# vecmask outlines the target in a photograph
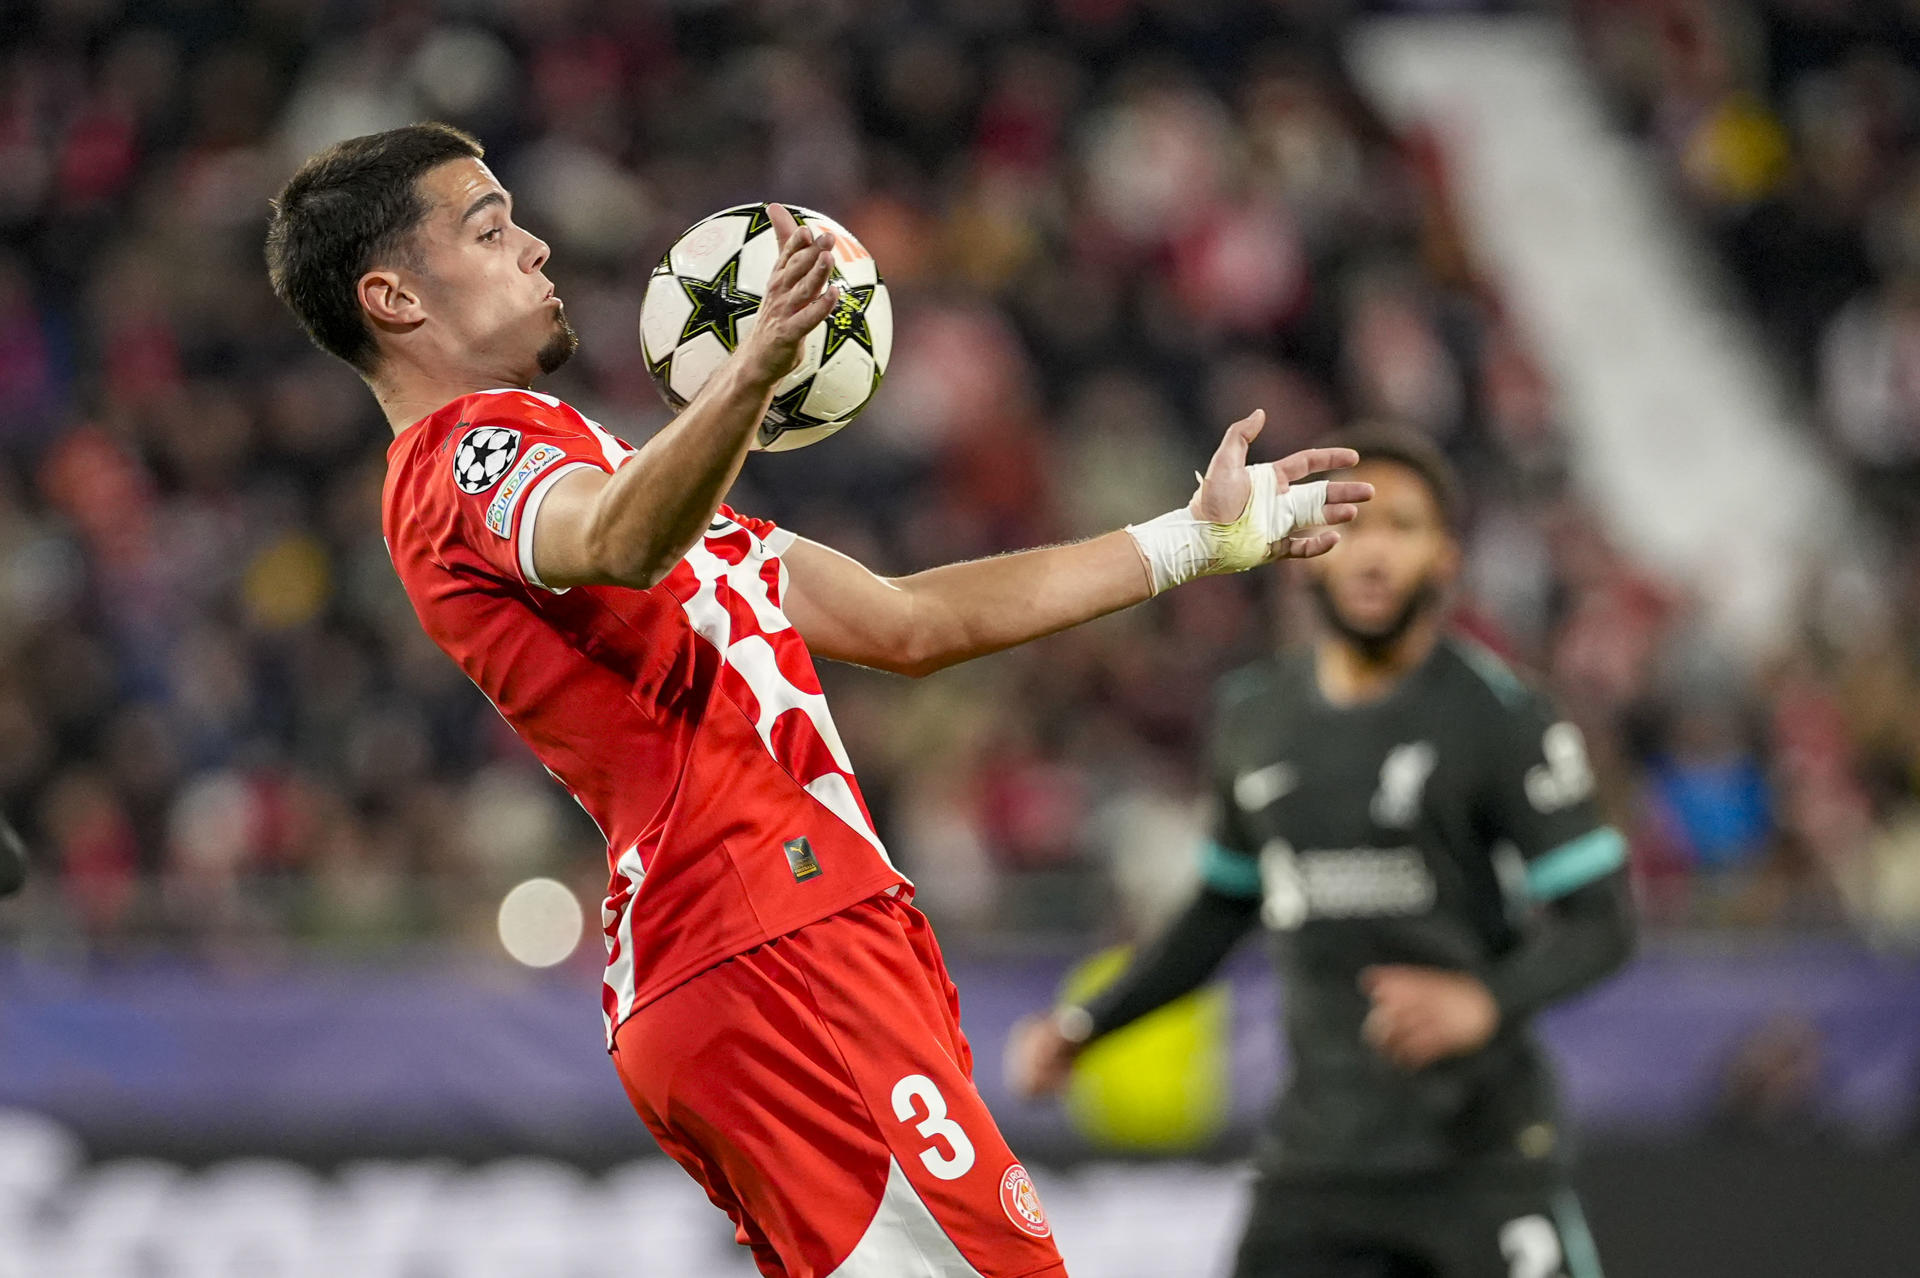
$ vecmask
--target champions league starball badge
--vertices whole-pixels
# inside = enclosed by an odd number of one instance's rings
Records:
[[[499,481],[518,453],[521,433],[510,428],[482,426],[469,431],[462,439],[455,453],[453,464],[455,480],[461,490],[470,495],[477,495],[486,491]]]

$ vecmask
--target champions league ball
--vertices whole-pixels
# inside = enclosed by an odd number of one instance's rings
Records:
[[[684,231],[651,275],[641,310],[640,333],[644,357],[659,389],[673,409],[683,408],[752,329],[780,246],[764,204],[745,204],[713,214]],[[890,299],[871,254],[848,232],[830,217],[793,205],[785,205],[802,226],[819,226],[834,233],[832,280],[844,290],[836,309],[807,335],[798,368],[777,385],[771,407],[751,446],[756,450],[784,451],[815,443],[839,430],[867,405],[883,377],[891,351],[893,327]]]

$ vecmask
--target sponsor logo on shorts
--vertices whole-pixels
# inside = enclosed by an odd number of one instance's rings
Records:
[[[1015,1163],[1006,1170],[1000,1181],[1000,1199],[1006,1215],[1015,1226],[1031,1236],[1045,1238],[1050,1236],[1050,1227],[1032,1179],[1022,1165]]]
[[[797,882],[802,882],[821,875],[823,871],[812,850],[808,839],[804,836],[786,842],[784,848],[793,876]]]
[[[501,538],[510,538],[512,513],[516,500],[533,478],[563,458],[565,454],[561,448],[544,442],[530,448],[503,482],[487,508],[486,521],[488,528]]]

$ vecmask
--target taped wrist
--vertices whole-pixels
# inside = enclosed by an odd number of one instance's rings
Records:
[[[1298,528],[1316,525],[1324,519],[1326,481],[1299,484],[1281,491],[1276,471],[1270,463],[1249,467],[1253,491],[1242,514],[1230,524],[1196,519],[1189,505],[1127,529],[1147,562],[1154,594],[1197,577],[1242,571],[1272,560],[1284,552],[1286,539]]]

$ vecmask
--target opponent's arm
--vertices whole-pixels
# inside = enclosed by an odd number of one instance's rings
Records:
[[[1444,1058],[1478,1050],[1505,1024],[1521,1020],[1548,1005],[1583,990],[1619,968],[1632,953],[1635,928],[1625,872],[1626,840],[1604,821],[1594,799],[1592,771],[1576,727],[1558,720],[1549,702],[1535,696],[1508,709],[1484,730],[1486,778],[1481,804],[1487,840],[1509,843],[1525,860],[1525,892],[1535,908],[1519,943],[1477,974],[1394,964],[1368,968],[1360,983],[1373,1005],[1363,1030],[1368,1041],[1403,1068],[1418,1069]]]
[[[1592,986],[1624,965],[1634,951],[1638,935],[1625,874],[1616,872],[1603,880],[1578,889],[1546,906],[1536,927],[1523,944],[1490,969],[1485,980],[1504,1021],[1524,1017]]]
[[[1278,558],[1305,558],[1327,552],[1339,539],[1331,527],[1295,536],[1295,530],[1349,521],[1372,487],[1359,482],[1297,483],[1311,473],[1348,468],[1358,460],[1350,449],[1309,449],[1272,464],[1247,466],[1246,449],[1265,421],[1258,411],[1229,428],[1189,506],[1141,525],[1081,542],[946,566],[898,578],[882,578],[846,556],[802,538],[784,553],[790,579],[783,609],[817,655],[916,676],[1026,642],[1124,608],[1195,576],[1241,570]]]
[[[1204,886],[1164,935],[1129,967],[1120,980],[1084,1005],[1067,1005],[1049,1014],[1027,1017],[1013,1028],[1008,1041],[1006,1067],[1009,1085],[1018,1095],[1033,1097],[1056,1090],[1065,1082],[1073,1062],[1092,1042],[1192,992],[1207,981],[1259,917],[1260,900]]]
[[[700,538],[739,471],[754,434],[767,413],[777,383],[797,366],[804,336],[828,315],[838,299],[838,288],[827,287],[833,259],[831,233],[803,230],[781,204],[767,205],[782,246],[753,330],[681,413],[612,474],[584,466],[560,477],[546,497],[533,534],[533,560],[540,580],[555,589],[584,584],[618,584],[646,588],[660,581]]]
[[[1445,1058],[1478,1050],[1504,1025],[1521,1019],[1587,988],[1619,969],[1633,953],[1636,932],[1623,874],[1615,874],[1603,881],[1585,886],[1543,907],[1526,940],[1482,975],[1414,966],[1386,965],[1366,969],[1361,988],[1374,1004],[1364,1027],[1369,1043],[1405,1069],[1419,1069]]]

